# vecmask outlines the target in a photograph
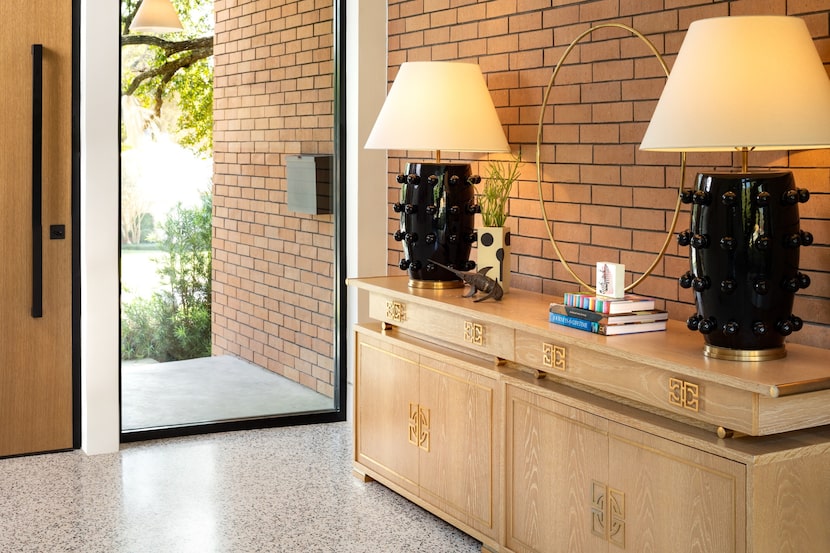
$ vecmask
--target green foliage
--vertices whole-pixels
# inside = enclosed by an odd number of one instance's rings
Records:
[[[161,362],[210,356],[211,352],[211,214],[212,208],[210,196],[204,194],[202,206],[188,210],[179,204],[161,226],[164,236],[159,245],[167,255],[158,270],[166,286],[148,299],[140,298],[122,307],[121,359],[153,358]]]
[[[208,155],[212,152],[213,104],[213,0],[172,0],[184,28],[182,32],[158,35],[130,33],[129,26],[139,4],[139,0],[121,0],[122,58],[121,92],[134,98],[136,103],[149,115],[145,124],[147,128],[157,126],[175,136],[179,143],[202,155]]]
[[[521,152],[510,161],[492,161],[488,166],[487,175],[484,180],[483,190],[478,194],[483,224],[489,227],[499,227],[504,226],[508,213],[508,200],[513,184],[520,177]]]
[[[141,217],[140,226],[139,243],[147,242],[155,227],[155,223],[153,215],[149,213],[144,213]]]
[[[178,142],[198,153],[211,155],[213,146],[213,73],[212,58],[200,60],[175,74],[170,85],[176,90],[179,96],[179,103],[182,107],[177,123],[179,131],[178,135]]]

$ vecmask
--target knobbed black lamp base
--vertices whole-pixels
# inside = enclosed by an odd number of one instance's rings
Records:
[[[692,204],[692,227],[678,235],[679,244],[690,246],[690,271],[680,278],[681,287],[694,289],[697,313],[688,319],[687,326],[702,333],[706,343],[704,354],[714,358],[748,361],[759,361],[784,357],[786,353],[784,342],[786,336],[801,329],[803,321],[792,313],[794,294],[811,283],[809,277],[798,270],[800,247],[812,244],[812,235],[800,229],[798,204],[809,200],[809,191],[795,188],[791,172],[721,173],[699,174],[694,191],[683,191],[683,202]]]
[[[463,282],[450,271],[438,265],[434,261],[460,271],[468,271],[475,268],[475,262],[469,260],[472,243],[476,241],[474,225],[474,215],[481,210],[475,202],[474,184],[481,181],[479,177],[471,175],[470,164],[452,163],[407,163],[406,174],[397,176],[397,180],[401,185],[400,201],[393,204],[394,211],[400,214],[400,230],[395,232],[394,239],[403,243],[404,257],[399,264],[400,269],[408,271],[410,277],[409,286],[415,288],[451,288],[464,286]]]

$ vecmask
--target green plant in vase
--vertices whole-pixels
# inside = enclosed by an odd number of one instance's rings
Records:
[[[513,184],[517,181],[520,175],[521,152],[511,160],[503,160],[491,161],[487,167],[487,172],[481,192],[477,193],[481,210],[482,222],[485,227],[504,227],[508,213],[508,201]]]
[[[481,191],[477,193],[483,225],[478,231],[477,262],[478,268],[493,267],[487,274],[498,281],[505,292],[509,291],[510,273],[510,229],[504,226],[509,212],[508,208],[510,193],[514,184],[520,178],[521,153],[509,160],[498,160],[489,162]]]

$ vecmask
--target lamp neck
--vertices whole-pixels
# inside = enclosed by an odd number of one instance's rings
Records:
[[[741,170],[744,174],[748,172],[748,153],[753,148],[745,147],[740,147],[741,155]]]

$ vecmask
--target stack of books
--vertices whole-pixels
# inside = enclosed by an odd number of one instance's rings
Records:
[[[566,293],[562,304],[550,303],[549,322],[608,336],[666,330],[668,315],[666,311],[655,309],[655,299],[633,294],[628,294],[619,299],[576,293]]]

